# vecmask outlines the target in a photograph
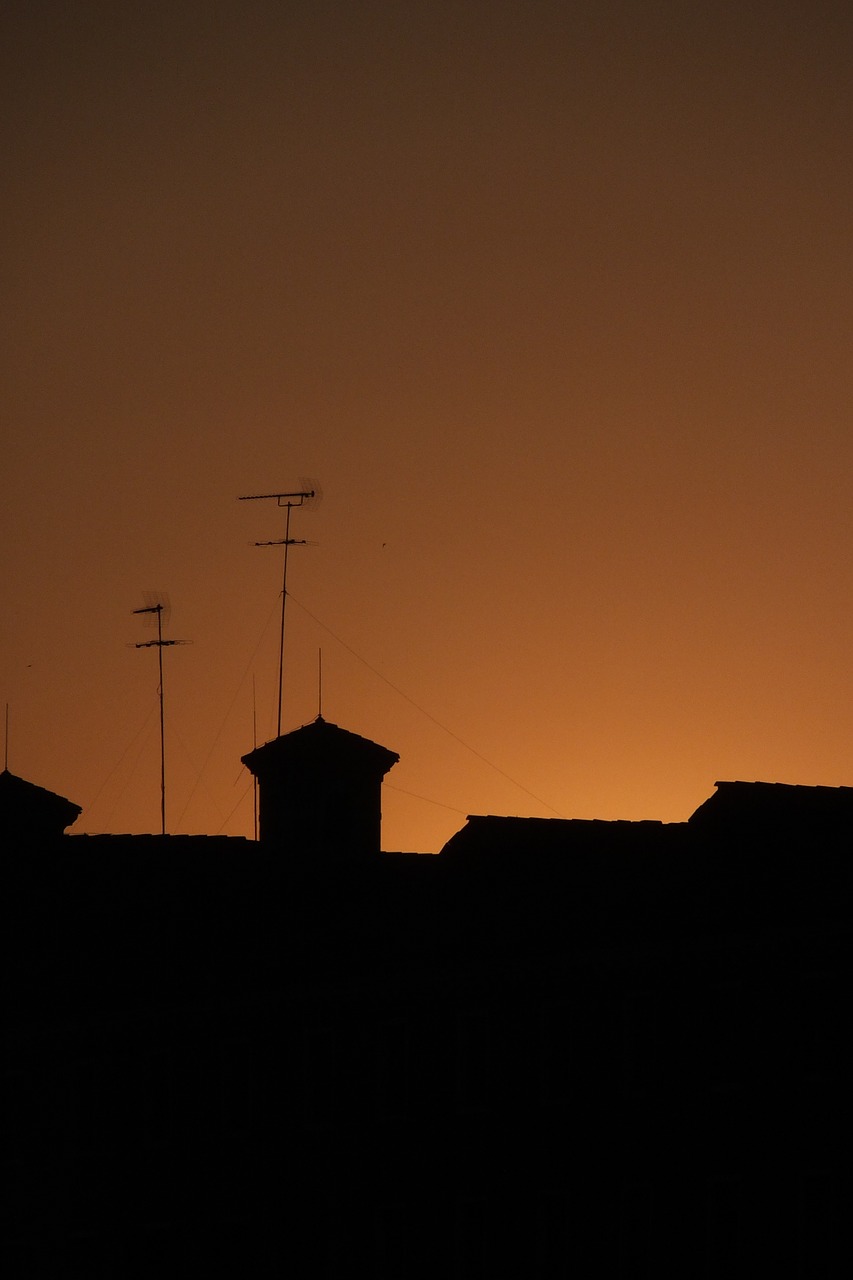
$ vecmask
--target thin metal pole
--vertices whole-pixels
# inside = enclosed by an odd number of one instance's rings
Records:
[[[290,543],[289,534],[292,505],[289,501],[286,505],[286,523],[284,545],[284,558],[282,592],[279,673],[278,707],[277,716],[277,736],[281,736],[282,705],[283,699],[283,665],[285,626],[285,616],[287,593],[287,582],[288,552]]]
[[[164,714],[164,683],[162,621],[162,604],[157,608],[159,679],[160,704],[161,792],[161,835],[166,836],[166,822],[165,741]]]
[[[5,737],[4,760],[4,769],[8,770],[9,729],[9,705],[8,701],[5,705]]]
[[[163,603],[132,610],[136,614],[146,614],[157,613],[158,640],[135,644],[135,648],[145,648],[156,647],[158,651],[160,726],[161,801],[160,805],[161,819],[161,835],[165,836],[166,832],[165,733],[165,716],[163,648],[188,643],[184,641],[164,640],[162,633],[162,621]]]

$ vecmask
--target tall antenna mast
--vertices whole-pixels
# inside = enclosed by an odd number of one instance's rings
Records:
[[[160,745],[161,783],[161,835],[165,836],[166,832],[165,735],[164,706],[163,648],[186,643],[186,641],[172,640],[164,640],[162,634],[162,614],[167,607],[161,599],[156,602],[132,611],[135,614],[156,614],[158,639],[135,644],[136,649],[156,647],[158,652],[159,678]]]
[[[270,541],[254,542],[254,546],[284,546],[283,576],[282,581],[277,716],[277,737],[281,735],[281,728],[283,693],[283,664],[287,586],[288,555],[289,545],[308,545],[305,539],[295,539],[290,537],[291,510],[318,502],[321,495],[317,483],[305,481],[300,489],[295,491],[254,495],[248,495],[237,499],[241,501],[254,500],[275,500],[278,506],[285,509],[286,513],[284,538]]]
[[[6,701],[5,708],[5,735],[4,758],[4,770],[8,771],[9,728],[9,703]]]

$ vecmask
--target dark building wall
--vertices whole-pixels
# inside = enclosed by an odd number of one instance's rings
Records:
[[[285,776],[261,777],[259,808],[260,839],[265,844],[294,859],[334,858],[338,861],[357,860],[378,856],[381,846],[381,782],[371,775],[319,777],[301,768],[295,768]]]
[[[6,1241],[17,1274],[149,1275],[179,1265],[250,1275],[287,1275],[307,1253],[313,1277],[363,1270],[375,1276],[542,1277],[824,1276],[848,1274],[849,1222],[849,884],[847,846],[815,834],[808,848],[638,824],[533,827],[484,819],[440,858],[393,857],[334,870],[241,841],[70,838],[5,868],[4,926],[18,997],[6,1007],[4,1097],[11,1136],[3,1151],[8,1186]]]
[[[817,1276],[815,1257],[841,1257],[847,1244],[843,1207],[848,1166],[842,1109],[850,1061],[799,1050],[764,1061],[760,1050],[778,1037],[789,1048],[808,1041],[808,991],[838,956],[802,957],[790,974],[795,998],[747,1034],[745,1013],[781,982],[775,959],[706,945],[680,960],[678,980],[662,955],[602,951],[501,968],[452,968],[427,979],[376,974],[285,984],[279,969],[267,989],[229,999],[166,1002],[145,1012],[115,1008],[95,1020],[62,1020],[15,1037],[12,1095],[21,1130],[5,1154],[13,1188],[10,1234],[22,1257],[67,1259],[84,1247],[121,1275],[164,1252],[211,1265],[231,1251],[247,1274],[281,1274],[309,1248],[312,1275],[335,1276],[347,1264],[375,1275],[612,1276],[754,1275],[756,1270],[789,1276]]]

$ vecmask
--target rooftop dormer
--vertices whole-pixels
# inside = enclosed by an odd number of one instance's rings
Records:
[[[259,783],[259,836],[262,843],[295,859],[334,861],[342,863],[360,862],[378,855],[381,848],[381,781],[400,756],[372,741],[341,728],[319,717],[312,722],[262,745],[241,758]]]

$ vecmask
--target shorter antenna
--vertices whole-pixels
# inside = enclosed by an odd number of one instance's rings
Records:
[[[171,611],[161,597],[155,604],[150,601],[158,598],[152,593],[144,593],[148,603],[143,607],[132,611],[133,614],[156,614],[158,635],[156,640],[137,643],[134,647],[138,649],[156,647],[158,651],[159,679],[160,737],[161,773],[161,835],[166,836],[165,740],[163,659],[162,654],[163,648],[189,643],[181,640],[164,640],[162,634],[163,614]]]
[[[9,704],[8,701],[5,705],[5,736],[4,759],[4,770],[8,771],[8,759],[9,737]]]

